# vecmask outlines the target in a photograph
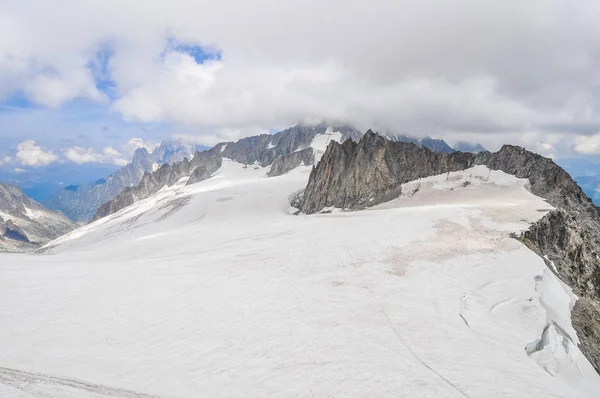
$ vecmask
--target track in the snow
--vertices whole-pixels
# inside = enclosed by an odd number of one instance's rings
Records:
[[[36,373],[23,371],[4,367],[0,367],[0,383],[20,390],[35,396],[54,396],[53,392],[60,393],[61,391],[68,390],[73,393],[88,393],[93,396],[102,397],[131,398],[159,398],[158,396],[102,385],[84,381],[58,377],[40,373]]]

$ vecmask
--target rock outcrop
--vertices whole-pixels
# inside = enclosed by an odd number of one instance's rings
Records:
[[[187,186],[210,178],[222,165],[222,158],[214,153],[210,152],[203,152],[197,154],[192,163],[196,162],[198,165],[194,167],[193,163],[188,171],[180,171],[180,173],[191,175],[186,184]],[[189,170],[193,170],[193,171],[189,174]]]
[[[580,297],[576,302],[572,312],[572,323],[580,341],[580,349],[595,369],[600,373],[600,300],[595,299],[588,297]]]
[[[391,141],[369,130],[358,143],[348,140],[342,143],[332,142],[328,147],[320,162],[313,168],[305,191],[300,210],[308,214],[314,213],[328,207],[351,208],[359,208],[376,204],[400,195],[401,184],[427,176],[466,169],[474,164],[475,155],[461,152],[446,153],[433,151],[415,144],[398,141]]]
[[[330,144],[320,162],[312,171],[305,193],[301,210],[308,214],[317,212],[326,207],[358,208],[381,202],[391,195],[398,196],[401,184],[421,178],[464,169],[477,165],[484,165],[493,170],[500,170],[517,177],[529,179],[533,193],[546,199],[555,206],[571,206],[576,203],[585,203],[591,205],[590,201],[568,174],[551,160],[517,146],[505,145],[496,153],[485,152],[475,153],[456,152],[448,153],[431,151],[427,148],[399,141],[391,141],[369,130],[359,143],[348,141],[342,144],[334,143]]]
[[[301,165],[309,166],[314,164],[315,160],[315,156],[313,148],[309,147],[276,158],[272,164],[268,174],[271,177],[282,175]]]

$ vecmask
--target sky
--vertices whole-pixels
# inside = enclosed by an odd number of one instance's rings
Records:
[[[15,175],[51,167],[85,167],[104,173],[127,163],[136,147],[152,147],[164,139],[179,139],[207,145],[285,128],[303,120],[337,120],[378,131],[443,138],[451,144],[460,140],[479,142],[492,151],[507,143],[518,144],[555,159],[581,159],[591,165],[600,162],[600,23],[600,3],[595,1],[525,0],[517,2],[466,0],[444,1],[324,0],[169,0],[63,0],[59,3],[42,0],[0,0],[0,171]]]

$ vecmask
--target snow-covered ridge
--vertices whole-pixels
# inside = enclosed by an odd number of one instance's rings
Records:
[[[319,162],[325,151],[327,147],[331,141],[342,142],[342,132],[334,132],[332,128],[328,128],[326,132],[322,134],[316,135],[310,145],[315,153],[315,164]]]

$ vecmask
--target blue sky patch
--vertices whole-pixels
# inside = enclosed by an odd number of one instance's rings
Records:
[[[215,49],[208,47],[204,47],[199,45],[181,42],[171,36],[167,41],[167,45],[161,54],[161,60],[169,52],[173,51],[187,54],[193,57],[197,64],[201,64],[210,60],[222,60],[222,53]]]

